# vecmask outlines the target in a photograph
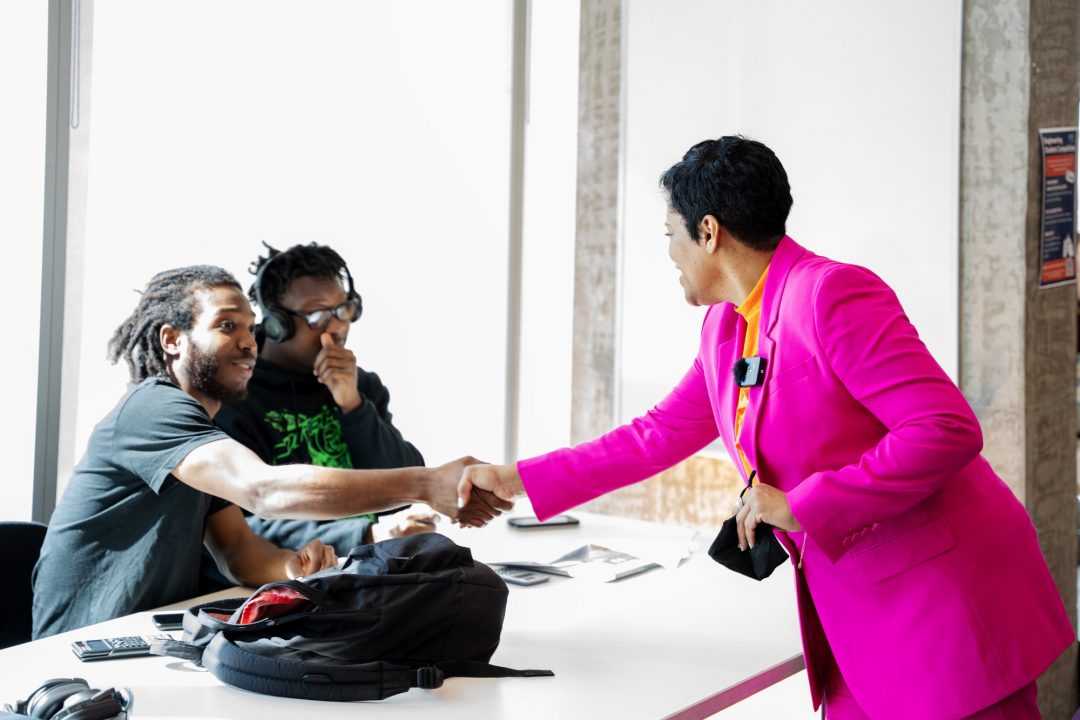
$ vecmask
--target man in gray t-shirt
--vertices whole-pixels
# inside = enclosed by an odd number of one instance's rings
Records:
[[[86,452],[50,522],[50,529],[34,578],[34,636],[39,637],[109,619],[132,611],[152,608],[195,595],[206,518],[231,505],[227,501],[208,495],[177,481],[170,471],[194,448],[225,437],[195,399],[165,379],[150,378],[133,387],[93,430]],[[70,585],[79,592],[67,592]]]
[[[85,455],[52,518],[34,574],[34,637],[38,638],[191,597],[195,591],[201,543],[209,550],[220,570],[235,583],[252,586],[312,573],[337,562],[332,549],[315,539],[296,552],[280,548],[250,531],[237,504],[259,516],[330,519],[424,502],[458,522],[479,526],[510,505],[489,495],[480,495],[465,508],[457,508],[457,482],[470,457],[436,468],[414,467],[390,470],[352,470],[295,465],[273,467],[214,427],[211,421],[224,401],[243,397],[255,363],[254,315],[236,280],[227,271],[211,266],[195,266],[158,273],[148,284],[133,314],[117,329],[108,346],[111,361],[126,360],[134,386],[94,431]]]

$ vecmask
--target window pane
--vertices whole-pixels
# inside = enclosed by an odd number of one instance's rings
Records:
[[[509,174],[509,7],[503,0],[372,2],[276,0],[160,2],[113,0],[95,5],[92,127],[84,279],[87,301],[83,317],[76,458],[92,428],[122,394],[127,371],[106,366],[106,340],[135,305],[134,291],[159,269],[194,263],[215,263],[233,271],[246,287],[252,280],[246,269],[266,241],[279,248],[312,240],[335,247],[349,263],[366,309],[348,339],[361,367],[377,372],[391,391],[394,422],[432,465],[466,454],[496,459],[502,447],[504,387],[507,205]],[[468,17],[469,35],[453,31]]]
[[[527,457],[569,444],[570,439],[575,230],[575,194],[577,151],[577,103],[579,26],[579,3],[536,2],[531,4],[528,123],[526,145],[523,245],[520,401],[518,456]]]
[[[38,355],[44,199],[45,141],[48,40],[48,3],[37,0],[5,0],[0,3],[0,97],[4,98],[0,121],[0,238],[4,247],[5,295],[12,308],[6,314],[6,330],[13,343],[6,351],[3,363],[6,407],[0,425],[4,449],[4,477],[0,484],[0,520],[25,520],[31,517],[36,420]]]

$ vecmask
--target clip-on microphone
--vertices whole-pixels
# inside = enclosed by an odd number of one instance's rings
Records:
[[[738,359],[733,366],[733,373],[736,385],[739,387],[748,387],[759,386],[763,384],[764,380],[767,359],[757,356]]]

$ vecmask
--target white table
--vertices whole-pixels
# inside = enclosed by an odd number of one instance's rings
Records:
[[[759,584],[716,565],[704,552],[712,537],[701,535],[702,548],[676,569],[656,569],[611,584],[560,578],[532,587],[511,586],[501,644],[491,662],[511,667],[552,669],[555,678],[449,679],[439,690],[413,690],[383,701],[358,704],[303,701],[258,695],[224,685],[211,675],[173,658],[151,657],[82,663],[69,652],[72,640],[154,633],[148,611],[0,651],[0,702],[14,702],[49,677],[83,677],[94,687],[128,686],[135,694],[132,718],[224,718],[269,720],[319,714],[320,718],[367,717],[438,720],[489,718],[700,718],[708,716],[803,668],[790,564]],[[513,530],[501,520],[484,529],[441,528],[456,541],[472,548],[477,560],[552,559],[595,538],[665,537],[671,529],[651,523],[575,512],[580,527]],[[243,594],[235,589],[218,596]],[[195,600],[172,606],[184,609]]]

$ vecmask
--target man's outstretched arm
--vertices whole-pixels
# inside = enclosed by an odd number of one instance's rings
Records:
[[[174,469],[172,474],[182,482],[196,489],[227,500],[263,518],[331,519],[396,508],[420,501],[452,519],[458,519],[457,484],[465,467],[479,462],[469,456],[435,468],[414,467],[380,470],[356,470],[297,465],[269,466],[247,448],[232,439],[222,439],[201,446],[191,451]],[[470,511],[488,519],[499,513],[486,503],[470,507]]]

